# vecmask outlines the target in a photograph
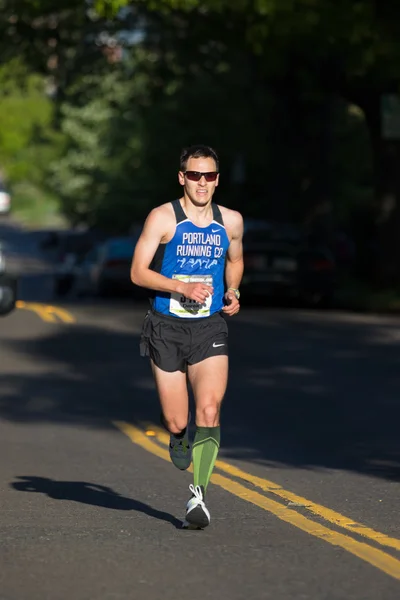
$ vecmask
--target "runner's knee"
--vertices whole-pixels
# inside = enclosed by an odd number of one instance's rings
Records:
[[[168,419],[164,414],[163,419],[163,423],[165,427],[170,433],[175,435],[180,433],[186,428],[187,424],[187,416],[175,416]]]
[[[217,401],[210,401],[203,406],[197,407],[196,412],[196,423],[198,426],[209,427],[214,427],[219,425],[220,405]]]

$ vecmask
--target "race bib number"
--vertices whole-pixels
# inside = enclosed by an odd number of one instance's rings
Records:
[[[210,316],[210,309],[212,301],[212,295],[208,296],[204,303],[200,304],[199,302],[190,299],[178,293],[172,293],[170,301],[170,312],[180,317],[187,318],[192,318]],[[203,283],[212,287],[213,280],[211,275],[180,275],[173,275],[173,279],[178,279],[187,283]]]

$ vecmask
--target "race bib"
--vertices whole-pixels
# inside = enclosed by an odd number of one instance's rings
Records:
[[[170,312],[180,317],[187,318],[192,318],[210,316],[210,309],[212,301],[212,295],[208,296],[204,303],[200,304],[199,302],[190,299],[178,293],[172,293],[170,301]],[[213,280],[211,275],[185,275],[177,274],[173,275],[173,279],[178,279],[187,283],[203,283],[212,287]]]

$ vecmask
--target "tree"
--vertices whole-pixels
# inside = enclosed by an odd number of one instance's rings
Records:
[[[345,168],[346,152],[335,148],[341,127],[360,132],[364,114],[373,145],[379,229],[390,244],[382,261],[388,265],[395,254],[395,235],[385,235],[395,221],[396,209],[389,210],[398,194],[397,168],[383,169],[397,162],[397,146],[381,140],[380,99],[383,92],[397,90],[399,8],[385,0],[381,0],[377,9],[373,0],[357,0],[350,4],[341,0],[170,0],[94,0],[85,2],[61,0],[56,5],[48,0],[0,0],[0,55],[4,57],[22,53],[34,70],[42,73],[54,84],[57,121],[66,138],[64,159],[52,168],[53,180],[69,214],[105,217],[117,196],[129,214],[138,213],[176,189],[175,181],[169,187],[160,185],[176,167],[176,157],[181,145],[206,138],[219,148],[224,165],[240,165],[244,154],[246,159],[247,185],[224,179],[218,197],[238,198],[245,193],[248,214],[266,212],[274,216],[304,218],[303,207],[325,196],[337,197],[341,193],[336,172],[353,181],[367,180],[368,157],[362,151],[363,163]],[[111,64],[109,52],[115,52],[106,38],[124,47],[122,64]],[[341,97],[363,109],[350,114]],[[77,197],[71,192],[76,182],[81,181]],[[307,190],[298,202],[299,192]]]
[[[123,60],[110,66],[105,60],[98,73],[76,77],[75,83],[64,91],[60,122],[66,141],[64,157],[52,166],[52,183],[69,217],[75,221],[84,220],[118,228],[128,227],[131,220],[143,217],[153,205],[178,193],[177,176],[179,151],[183,146],[206,138],[219,148],[227,164],[233,161],[238,151],[245,145],[249,122],[245,114],[242,123],[235,118],[245,95],[251,88],[251,81],[246,76],[247,65],[241,53],[231,54],[227,64],[228,44],[233,51],[238,45],[234,38],[217,44],[206,40],[211,20],[183,14],[177,21],[167,15],[149,14],[146,18],[146,35],[144,39],[125,48]],[[244,84],[243,94],[236,93],[238,77]],[[250,154],[260,157],[266,154],[250,148]],[[265,103],[260,102],[259,113],[265,112]],[[229,175],[223,187],[227,193],[229,186]],[[232,133],[232,123],[236,119],[236,128]],[[232,137],[236,140],[237,146],[232,145]],[[181,35],[176,38],[177,27]]]
[[[255,3],[248,0],[152,0],[146,5],[155,11],[188,12],[194,11],[203,15],[218,14],[227,28],[240,17],[246,40],[254,55],[258,70],[258,81],[277,82],[279,87],[287,77],[287,73],[299,66],[314,78],[326,95],[338,94],[360,107],[365,115],[374,155],[374,182],[376,195],[377,233],[380,248],[379,273],[382,284],[400,283],[400,170],[398,166],[400,158],[399,141],[382,139],[381,106],[383,94],[398,93],[400,82],[398,67],[400,56],[400,5],[386,0],[357,0],[351,3],[343,0],[259,0]],[[143,3],[139,0],[127,4],[136,5]],[[98,9],[107,4],[99,2]]]
[[[59,142],[59,138],[52,126],[54,109],[53,102],[45,95],[46,81],[40,75],[31,73],[21,60],[15,58],[0,67],[0,176],[4,177],[13,190],[13,206],[17,208],[28,208],[29,203],[43,204],[47,187],[46,169],[50,161],[56,159]]]

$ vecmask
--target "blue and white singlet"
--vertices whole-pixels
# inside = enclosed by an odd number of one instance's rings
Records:
[[[219,207],[212,203],[213,221],[208,227],[199,227],[187,218],[178,199],[172,202],[177,222],[173,238],[167,244],[160,244],[149,268],[169,278],[179,279],[185,282],[201,282],[214,287],[214,293],[202,304],[187,298],[177,293],[154,292],[152,303],[153,309],[159,313],[178,318],[200,318],[207,317],[221,310],[224,305],[223,299],[225,291],[224,277],[226,253],[230,244]]]

